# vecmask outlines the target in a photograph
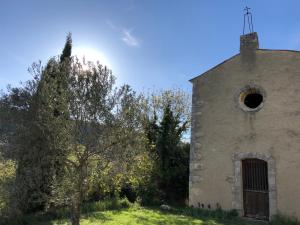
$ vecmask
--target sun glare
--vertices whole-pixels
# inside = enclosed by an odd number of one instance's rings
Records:
[[[112,67],[108,59],[100,52],[93,48],[87,47],[75,47],[72,54],[73,56],[77,56],[80,61],[84,60],[82,59],[84,58],[86,62],[91,61],[95,63],[98,62],[103,65],[107,66],[110,69],[112,69]]]

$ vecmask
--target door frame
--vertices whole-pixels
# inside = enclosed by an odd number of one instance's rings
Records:
[[[269,203],[268,172],[268,165],[266,161],[259,159],[249,158],[242,160],[242,172],[243,194],[243,202],[244,216],[257,219],[268,220],[269,218]],[[257,215],[247,212],[247,209],[254,213],[253,210],[259,213],[263,213],[265,215],[260,215],[262,217],[255,217],[259,215]],[[247,203],[246,196],[250,202],[249,204],[253,206],[254,208],[244,205]],[[260,204],[256,201],[263,201],[264,205]],[[257,203],[253,205],[250,203],[256,203]],[[250,179],[254,177],[256,179]],[[256,211],[261,210],[263,211]]]
[[[244,215],[243,196],[243,191],[242,168],[242,160],[247,159],[258,159],[263,160],[267,162],[268,172],[269,197],[269,220],[272,216],[277,214],[277,198],[276,177],[276,173],[275,160],[270,154],[266,154],[249,152],[244,152],[242,153],[234,153],[232,158],[233,162],[234,172],[234,177],[232,187],[233,200],[232,203],[232,208],[237,209],[241,217]]]

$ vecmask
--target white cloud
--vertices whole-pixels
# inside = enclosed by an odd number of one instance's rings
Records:
[[[107,26],[112,30],[115,32],[119,33],[120,37],[121,35],[120,39],[127,45],[131,47],[139,47],[140,45],[140,40],[132,34],[132,28],[131,30],[124,28],[119,27],[114,24],[111,20],[107,19],[106,22]]]
[[[132,35],[131,31],[129,30],[124,29],[122,32],[122,35],[121,40],[127,44],[129,46],[135,47],[139,47],[140,45],[140,43],[138,39]]]

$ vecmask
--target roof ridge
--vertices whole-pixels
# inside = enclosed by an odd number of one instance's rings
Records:
[[[239,54],[241,53],[238,53],[229,58],[216,65],[212,67],[206,71],[200,74],[189,80],[191,82],[192,82],[197,78],[205,74],[214,69],[231,60],[237,56],[241,55]],[[256,49],[256,51],[284,51],[289,52],[300,53],[300,50],[296,50],[280,49]]]
[[[191,82],[195,79],[204,74],[209,72],[210,71],[223,64],[227,62],[228,61],[229,61],[239,55],[241,54],[239,53],[236,54],[227,59],[216,65],[204,72],[189,80]]]

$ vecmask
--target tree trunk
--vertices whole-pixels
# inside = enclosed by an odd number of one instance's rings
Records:
[[[87,169],[87,165],[86,163],[87,159],[85,158],[80,158],[80,163],[76,170],[78,175],[74,189],[76,190],[72,198],[71,213],[71,221],[72,225],[80,225],[81,207],[82,201],[86,192],[86,182],[85,182],[87,177],[86,173]]]
[[[71,210],[71,224],[74,225],[80,225],[80,201],[79,203],[78,199],[74,199],[72,203]]]

